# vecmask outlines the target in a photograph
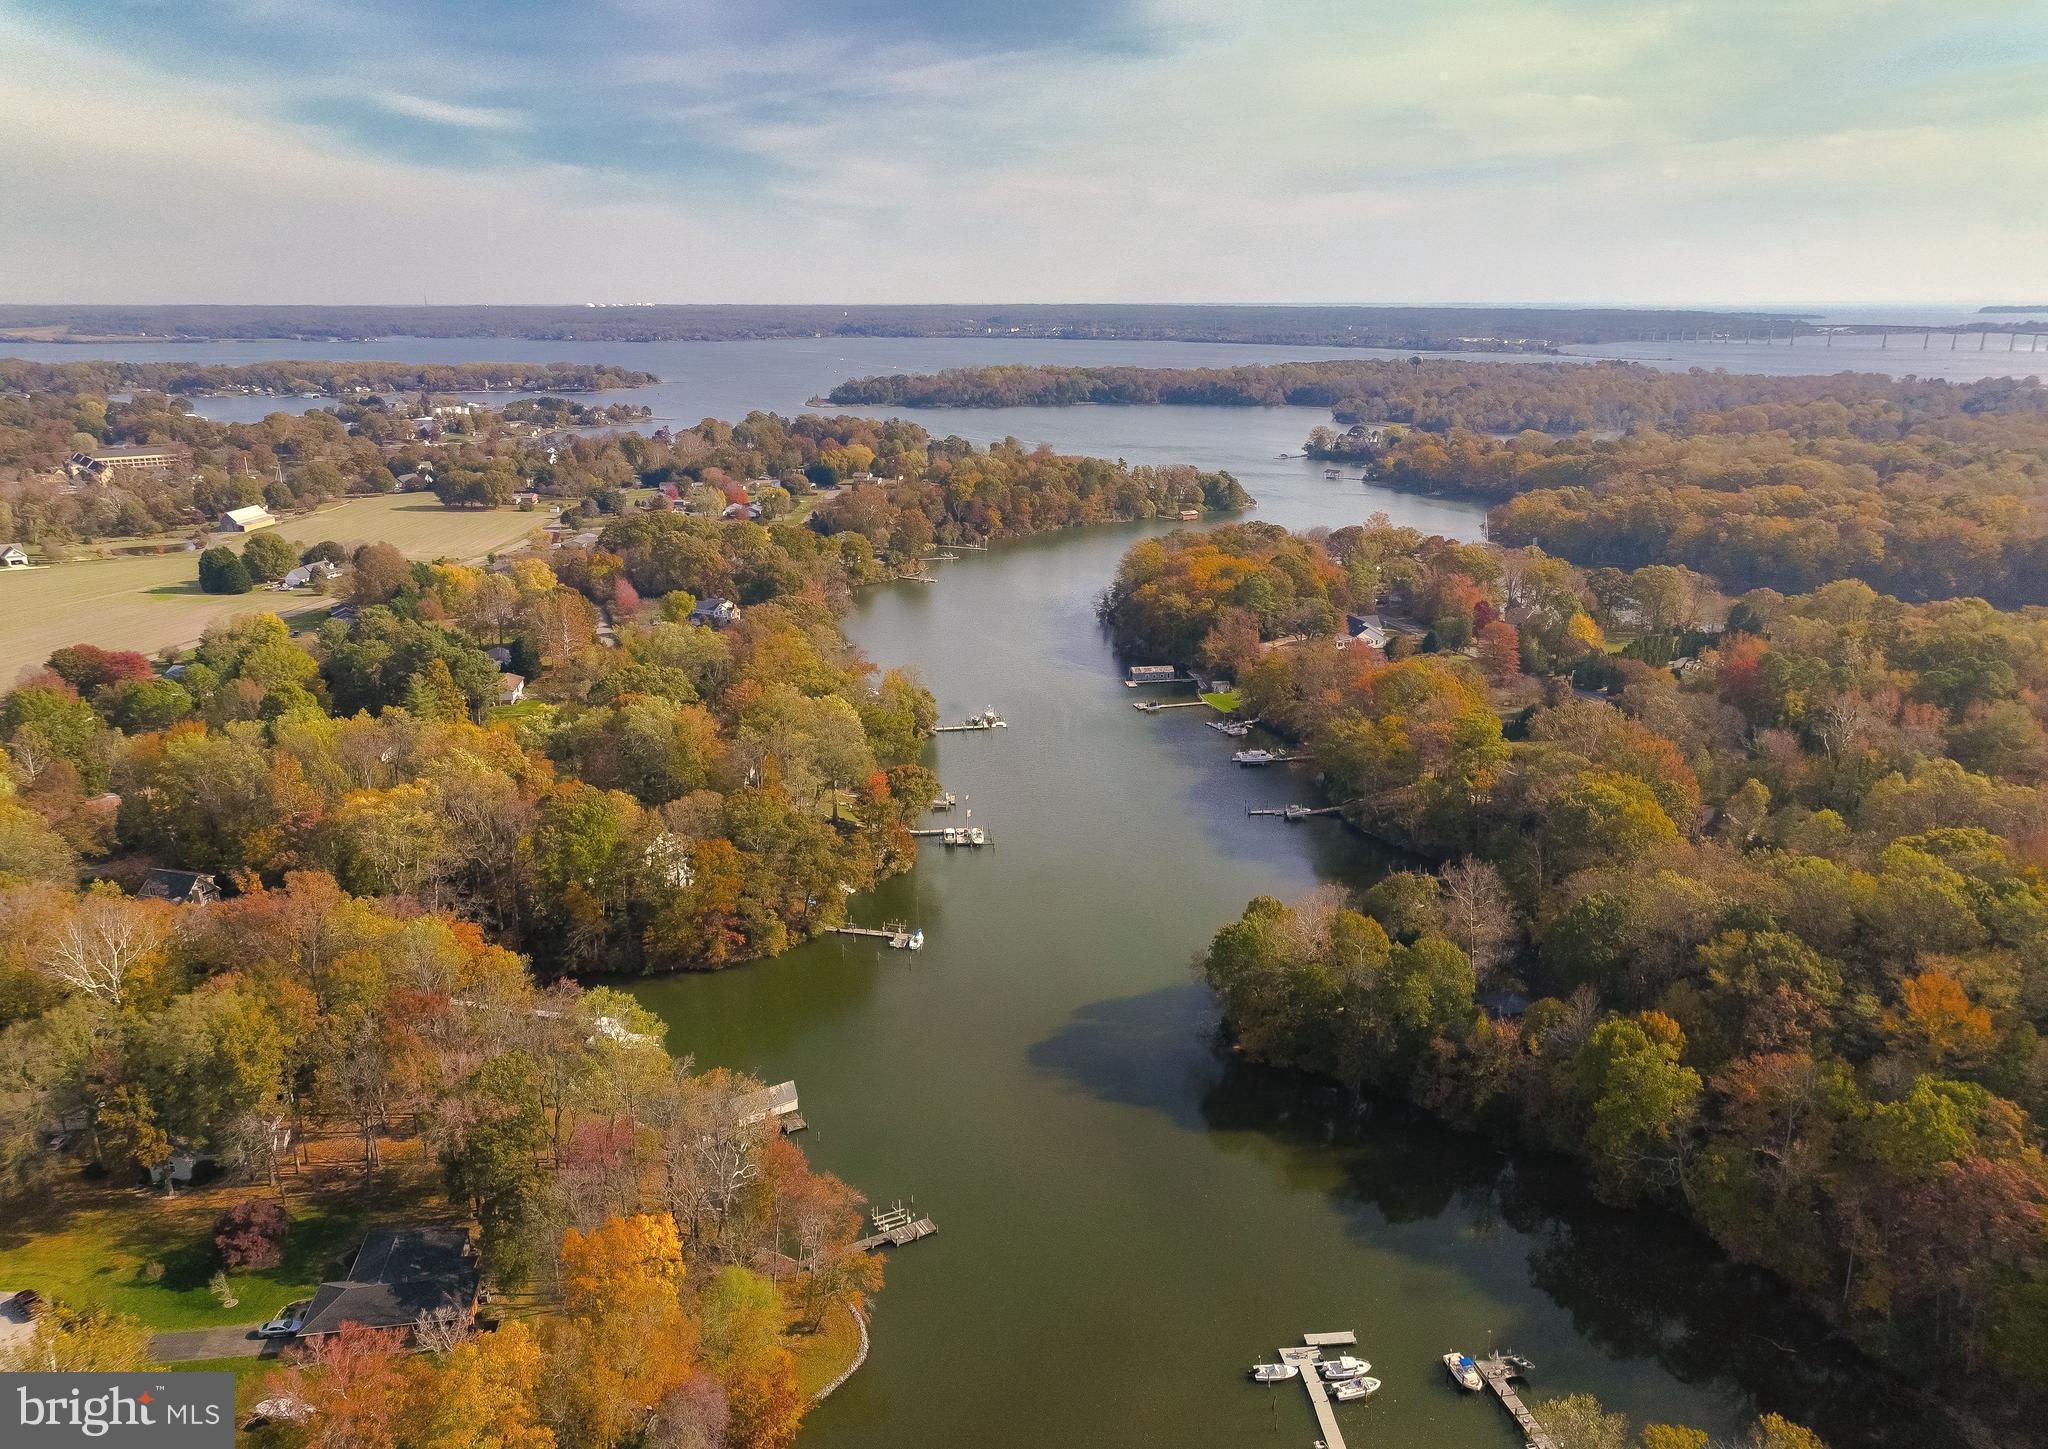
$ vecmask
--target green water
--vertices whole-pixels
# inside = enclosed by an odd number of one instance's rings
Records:
[[[867,1366],[809,1419],[802,1448],[1311,1445],[1315,1426],[1299,1386],[1252,1387],[1243,1373],[1306,1330],[1355,1329],[1385,1388],[1373,1400],[1336,1409],[1353,1445],[1511,1446],[1521,1442],[1498,1404],[1448,1388],[1439,1355],[1513,1346],[1538,1361],[1537,1393],[1589,1391],[1628,1413],[1730,1431],[1762,1405],[1814,1423],[1844,1445],[1931,1442],[1923,1428],[1880,1434],[1864,1401],[1886,1391],[1768,1285],[1729,1267],[1677,1223],[1601,1210],[1577,1191],[1568,1166],[1504,1153],[1404,1114],[1231,1065],[1189,960],[1250,896],[1368,880],[1386,863],[1336,823],[1247,819],[1244,808],[1305,798],[1310,783],[1287,770],[1240,771],[1200,709],[1139,715],[1092,615],[1093,600],[1138,529],[1114,528],[1033,541],[940,566],[940,582],[864,593],[849,628],[878,662],[919,666],[950,720],[993,705],[1011,728],[938,740],[941,777],[997,842],[980,853],[929,848],[915,871],[854,904],[859,921],[909,920],[927,932],[921,954],[835,937],[766,963],[636,988],[669,1021],[675,1050],[800,1087],[811,1158],[883,1201],[914,1198],[941,1231],[891,1258]],[[1260,516],[1296,524],[1365,512],[1356,483],[1340,492],[1305,474],[1297,495],[1267,499]]]

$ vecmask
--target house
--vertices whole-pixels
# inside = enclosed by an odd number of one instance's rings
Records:
[[[276,524],[276,520],[263,505],[250,505],[222,512],[219,521],[219,530],[228,533],[249,533]]]
[[[510,705],[518,703],[522,698],[526,681],[524,676],[516,673],[508,672],[502,674],[498,682],[497,702],[501,705]]]
[[[480,1276],[467,1231],[458,1227],[375,1228],[365,1237],[346,1278],[323,1283],[316,1292],[297,1336],[307,1340],[337,1333],[348,1322],[375,1329],[397,1329],[410,1332],[428,1318],[450,1309],[467,1316],[476,1310]]]
[[[689,623],[718,628],[728,627],[740,618],[740,608],[730,600],[713,597],[699,601],[689,615]]]
[[[299,566],[288,572],[278,583],[281,588],[289,590],[307,586],[316,579],[329,580],[336,578],[340,573],[340,566],[329,560],[318,560],[313,563]]]
[[[1347,634],[1352,639],[1384,650],[1388,641],[1389,631],[1377,613],[1366,615],[1347,615]]]
[[[20,545],[12,543],[0,543],[0,568],[23,568],[29,566],[29,555]]]
[[[221,899],[221,894],[216,875],[156,867],[150,871],[137,895],[143,899],[161,899],[180,905],[209,903]]]
[[[743,519],[749,521],[758,521],[763,514],[758,504],[734,502],[729,504],[723,509],[721,517],[725,519]]]
[[[512,661],[512,652],[507,646],[492,646],[484,652],[501,671],[509,668]]]
[[[521,491],[514,494],[512,500],[515,507],[527,510],[537,507],[539,502],[539,496],[537,492],[529,491]]]

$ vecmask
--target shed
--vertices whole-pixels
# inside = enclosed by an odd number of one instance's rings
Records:
[[[20,545],[13,543],[0,543],[0,568],[16,568],[27,567],[30,562],[29,555]]]
[[[220,515],[219,524],[220,531],[232,533],[246,533],[274,525],[277,521],[263,505],[249,505],[226,511]]]

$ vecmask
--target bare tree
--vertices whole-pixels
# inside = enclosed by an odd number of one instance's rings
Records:
[[[1516,910],[1496,868],[1489,863],[1470,857],[1446,865],[1440,873],[1441,887],[1436,908],[1445,934],[1465,951],[1473,965],[1476,979],[1483,984],[1511,957],[1520,929]]]
[[[428,1352],[445,1353],[475,1337],[474,1311],[453,1303],[447,1303],[429,1311],[416,1322],[414,1333],[417,1345]]]
[[[131,974],[160,949],[170,930],[165,911],[150,904],[90,893],[43,942],[35,961],[42,973],[77,993],[115,1007],[122,1005]]]

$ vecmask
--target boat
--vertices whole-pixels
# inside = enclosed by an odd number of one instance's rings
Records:
[[[921,950],[924,944],[924,934],[919,927],[911,932],[907,942],[907,948],[912,951]]]
[[[1442,1360],[1454,1381],[1461,1387],[1469,1391],[1477,1392],[1483,1390],[1484,1382],[1473,1359],[1468,1355],[1460,1352],[1446,1353]]]
[[[1342,1401],[1351,1401],[1367,1397],[1381,1388],[1381,1381],[1375,1378],[1360,1376],[1332,1383],[1328,1391],[1333,1398]]]
[[[1356,1378],[1370,1371],[1371,1363],[1354,1356],[1347,1355],[1321,1361],[1318,1365],[1319,1372],[1326,1381],[1333,1381]]]
[[[1289,804],[1283,808],[1283,818],[1291,823],[1312,817],[1313,811],[1308,807],[1297,804]]]
[[[1299,1371],[1296,1365],[1285,1363],[1264,1363],[1254,1365],[1250,1372],[1251,1378],[1258,1382],[1269,1383],[1285,1381],[1296,1377]]]
[[[1276,756],[1270,751],[1254,748],[1233,753],[1231,758],[1234,763],[1244,767],[1264,766],[1276,762]]]

